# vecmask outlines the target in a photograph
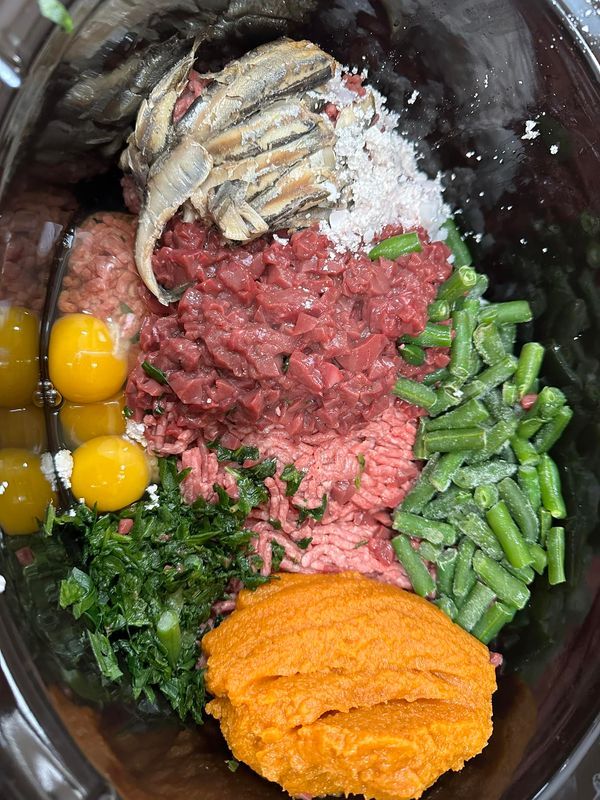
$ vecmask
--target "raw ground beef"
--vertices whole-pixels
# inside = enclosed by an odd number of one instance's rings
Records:
[[[41,190],[31,182],[26,182],[12,188],[7,195],[0,217],[0,299],[39,312],[43,306],[50,267],[54,253],[55,246],[76,206],[75,198],[68,189],[52,187]]]
[[[227,247],[214,230],[176,219],[164,235],[153,261],[158,280],[168,286],[190,284],[179,303],[166,309],[155,303],[141,330],[138,366],[131,372],[126,396],[138,422],[144,422],[148,444],[160,454],[180,454],[182,465],[193,469],[184,484],[185,499],[211,498],[215,481],[235,494],[235,482],[204,444],[218,437],[224,446],[257,445],[261,457],[276,457],[279,470],[266,483],[271,498],[268,507],[258,509],[251,521],[265,574],[271,571],[273,544],[284,547],[280,568],[289,571],[320,572],[352,569],[408,588],[409,583],[391,548],[390,511],[400,502],[419,471],[411,455],[419,410],[393,398],[389,391],[398,372],[414,378],[448,362],[445,350],[428,350],[428,362],[421,368],[409,366],[397,355],[396,338],[405,333],[417,333],[425,326],[428,304],[434,299],[438,285],[450,275],[449,251],[443,243],[431,243],[424,231],[419,231],[423,251],[392,261],[371,262],[365,254],[333,254],[327,239],[313,230],[297,232],[288,239],[270,236],[245,246]],[[286,498],[280,471],[289,463],[306,473],[295,496]],[[317,507],[325,493],[329,499],[322,521],[308,519],[299,526],[296,506]],[[144,359],[165,373],[168,385],[150,378],[140,365]],[[401,231],[385,230],[383,236]]]
[[[86,312],[111,323],[115,326],[124,347],[128,348],[133,341],[137,340],[142,320],[147,310],[145,299],[147,293],[138,275],[133,254],[137,218],[131,215],[108,212],[100,212],[89,216],[77,230],[59,300],[59,310],[64,313],[77,312]],[[137,352],[136,348],[129,356],[134,359]]]

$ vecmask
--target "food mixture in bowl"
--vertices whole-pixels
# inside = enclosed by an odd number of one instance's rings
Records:
[[[487,302],[487,278],[477,273],[443,198],[440,182],[419,171],[415,148],[398,134],[398,118],[362,74],[346,69],[310,42],[279,41],[259,47],[213,74],[196,70],[203,54],[195,47],[162,78],[143,103],[121,160],[125,212],[98,211],[75,228],[48,345],[49,389],[38,390],[39,301],[0,306],[0,371],[6,417],[33,419],[44,400],[53,407],[54,435],[23,448],[4,440],[0,452],[0,524],[8,535],[40,534],[70,544],[71,562],[60,584],[60,604],[80,620],[104,684],[119,687],[126,698],[152,705],[167,702],[180,717],[201,723],[204,710],[218,719],[233,756],[297,797],[355,793],[382,800],[417,797],[448,769],[458,770],[485,747],[492,730],[492,696],[501,655],[487,647],[528,600],[533,577],[546,573],[551,584],[564,582],[564,505],[557,466],[548,453],[573,416],[561,391],[544,383],[542,344],[517,344],[517,326],[532,319],[527,301]]]

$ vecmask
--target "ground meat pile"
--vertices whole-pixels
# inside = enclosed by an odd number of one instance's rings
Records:
[[[370,261],[366,254],[333,253],[326,238],[313,230],[300,231],[288,238],[268,237],[245,246],[227,247],[215,232],[198,224],[173,221],[153,259],[158,280],[166,286],[189,285],[179,303],[168,308],[155,306],[141,328],[139,364],[130,375],[126,396],[138,422],[144,422],[148,444],[160,454],[177,454],[192,471],[184,485],[187,500],[212,496],[215,481],[235,492],[235,483],[205,444],[216,439],[231,449],[243,444],[258,446],[261,457],[277,458],[277,475],[267,480],[271,501],[253,519],[265,573],[271,570],[273,553],[284,570],[307,572],[357,570],[407,587],[408,583],[390,545],[389,512],[402,498],[419,471],[411,456],[419,410],[393,398],[391,391],[397,373],[415,377],[448,362],[445,351],[431,349],[424,367],[411,367],[397,355],[396,337],[419,332],[425,326],[428,304],[435,298],[437,286],[450,275],[449,251],[442,242],[431,243],[423,230],[419,231],[423,250],[395,260]],[[296,494],[288,496],[279,472],[290,463],[304,475]],[[300,521],[302,507],[314,509],[327,497],[323,518]],[[165,379],[147,374],[150,363]]]

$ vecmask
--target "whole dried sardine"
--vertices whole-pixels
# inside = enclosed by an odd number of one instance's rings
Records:
[[[155,245],[165,225],[199,185],[205,181],[212,167],[212,159],[201,143],[191,137],[186,137],[160,164],[160,168],[152,171],[149,176],[145,200],[139,217],[135,247],[135,257],[137,268],[146,286],[165,306],[179,297],[178,293],[169,291],[159,285],[152,269],[152,256]]]

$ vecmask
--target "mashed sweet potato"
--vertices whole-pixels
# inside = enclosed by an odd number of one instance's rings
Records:
[[[254,592],[243,591],[231,616],[202,640],[207,660],[207,685],[214,698],[206,708],[218,720],[234,756],[268,779],[277,782],[292,795],[360,794],[379,800],[399,800],[417,797],[446,770],[460,770],[466,760],[481,752],[491,733],[491,698],[497,684],[487,648],[457,626],[432,604],[409,592],[352,573],[315,575],[285,574]]]

